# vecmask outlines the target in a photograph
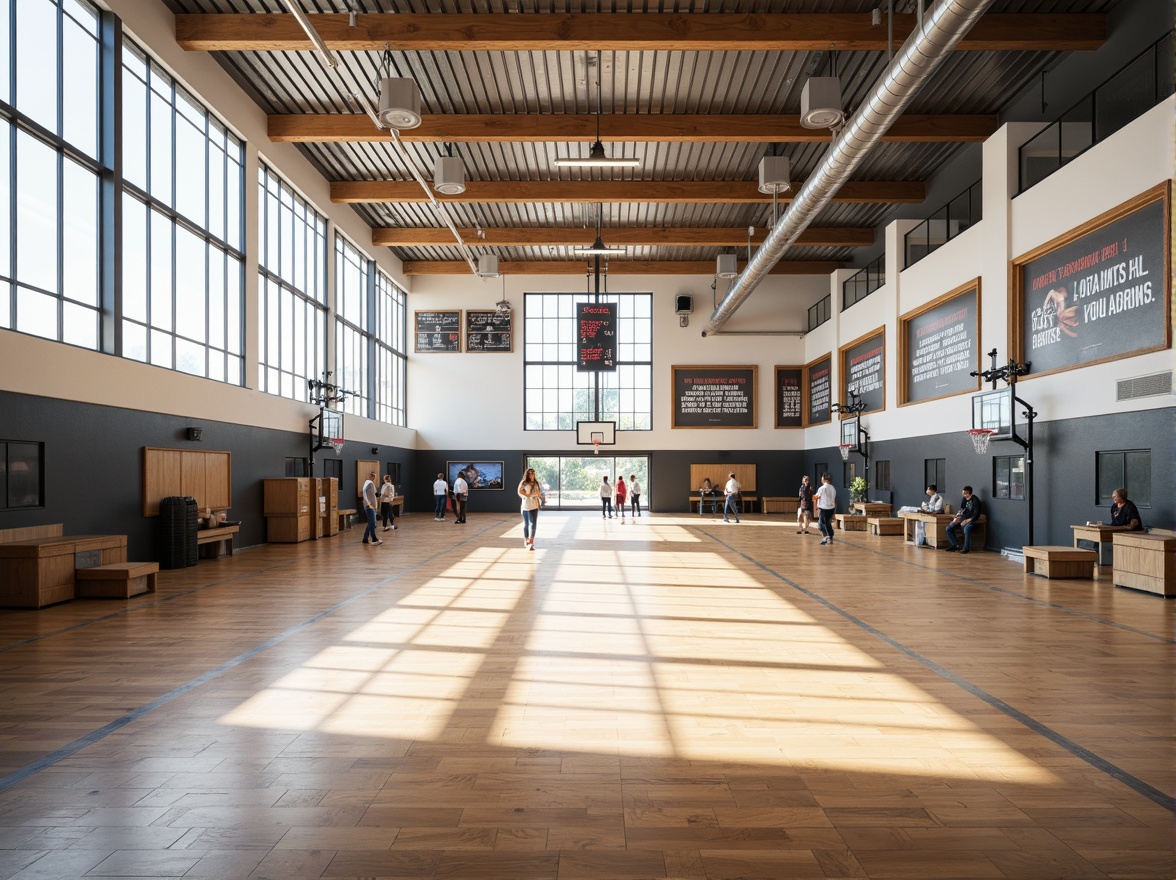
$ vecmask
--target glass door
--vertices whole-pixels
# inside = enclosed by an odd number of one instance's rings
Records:
[[[600,488],[603,477],[608,476],[610,485],[614,484],[619,473],[628,482],[632,474],[636,476],[642,488],[642,506],[647,507],[651,495],[649,477],[649,456],[614,456],[601,454],[584,456],[527,456],[525,467],[534,468],[547,497],[547,506],[565,509],[595,509],[600,507]]]

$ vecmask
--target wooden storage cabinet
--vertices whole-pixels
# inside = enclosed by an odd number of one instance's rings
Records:
[[[1176,537],[1138,532],[1118,532],[1113,535],[1113,581],[1115,585],[1151,592],[1167,597],[1176,596]]]
[[[263,513],[267,522],[267,541],[274,543],[295,543],[310,540],[312,536],[312,518],[317,507],[317,498],[313,498],[315,507],[312,509],[312,483],[318,484],[316,479],[304,477],[264,479]]]
[[[75,598],[75,572],[76,568],[126,562],[126,536],[71,536],[67,537],[47,537],[0,544],[0,605],[7,607],[38,608]]]
[[[333,536],[339,532],[338,501],[338,479],[331,477],[326,477],[313,480],[317,485],[315,492],[315,509],[318,513],[315,517],[315,537]]]

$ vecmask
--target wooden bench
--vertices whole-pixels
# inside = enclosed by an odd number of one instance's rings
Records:
[[[799,499],[782,496],[764,496],[761,501],[761,513],[765,514],[776,513],[785,513],[794,512],[799,505]]]
[[[905,520],[899,517],[885,517],[871,516],[866,518],[869,534],[876,536],[903,535]]]
[[[742,502],[740,509],[742,513],[748,513],[753,512],[753,505],[760,501],[757,495],[742,494]],[[701,500],[699,494],[695,493],[689,497],[689,511],[693,513],[697,511],[700,515],[703,511],[699,509]],[[722,513],[725,505],[725,496],[718,492],[714,497],[715,509],[715,513]],[[710,508],[710,498],[708,497],[706,501],[706,506]]]
[[[224,525],[213,528],[198,530],[196,541],[201,558],[218,558],[223,555],[234,555],[233,536],[239,533],[240,525]]]
[[[352,529],[354,517],[357,512],[357,509],[341,509],[337,511],[339,520],[339,531]]]
[[[1026,574],[1034,574],[1047,578],[1092,578],[1094,566],[1098,558],[1097,551],[1077,549],[1070,547],[1051,545],[1023,546],[1025,569]]]
[[[81,598],[118,598],[125,599],[145,593],[154,593],[156,589],[159,566],[158,562],[120,562],[78,569],[74,573],[76,584],[76,597]]]
[[[836,522],[837,528],[843,531],[865,531],[867,527],[867,517],[864,515],[856,514],[834,513],[834,519]]]

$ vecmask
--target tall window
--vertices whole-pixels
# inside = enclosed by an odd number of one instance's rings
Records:
[[[98,11],[85,0],[6,0],[0,3],[0,200],[0,327],[92,349],[99,348],[99,191],[100,55]]]
[[[524,430],[574,430],[577,421],[616,421],[618,430],[652,430],[652,294],[602,294],[598,301],[618,304],[616,372],[578,372],[576,368],[576,303],[594,301],[593,293],[537,293],[524,295]]]
[[[125,357],[238,385],[243,383],[243,143],[129,39],[123,45],[123,142],[124,148],[122,353]]]
[[[370,391],[368,383],[371,372],[371,354],[368,344],[372,319],[369,308],[372,303],[370,284],[372,267],[369,259],[341,235],[335,234],[336,297],[335,302],[335,382],[341,387],[351,392],[344,404],[344,411],[369,418]]]
[[[1151,507],[1151,450],[1127,450],[1125,451],[1105,451],[1096,453],[1097,477],[1097,505],[1108,506],[1112,503],[1112,494],[1116,488],[1126,488],[1129,497],[1138,507]]]
[[[938,493],[946,497],[949,490],[946,484],[945,467],[945,459],[939,458],[934,459],[925,459],[925,465],[924,486],[931,485],[936,485]]]
[[[374,286],[376,331],[374,335],[375,359],[375,418],[379,421],[401,426],[406,426],[406,375],[407,355],[406,317],[407,309],[406,294],[384,272],[376,269]]]
[[[327,221],[268,166],[262,163],[259,169],[259,226],[258,235],[259,273],[259,386],[262,391],[297,400],[307,400],[308,380],[319,379],[326,368],[326,343],[327,321],[326,237]]]

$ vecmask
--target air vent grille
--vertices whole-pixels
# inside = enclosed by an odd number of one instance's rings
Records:
[[[1117,381],[1117,401],[1123,401],[1172,393],[1172,371],[1167,371],[1161,373]]]

